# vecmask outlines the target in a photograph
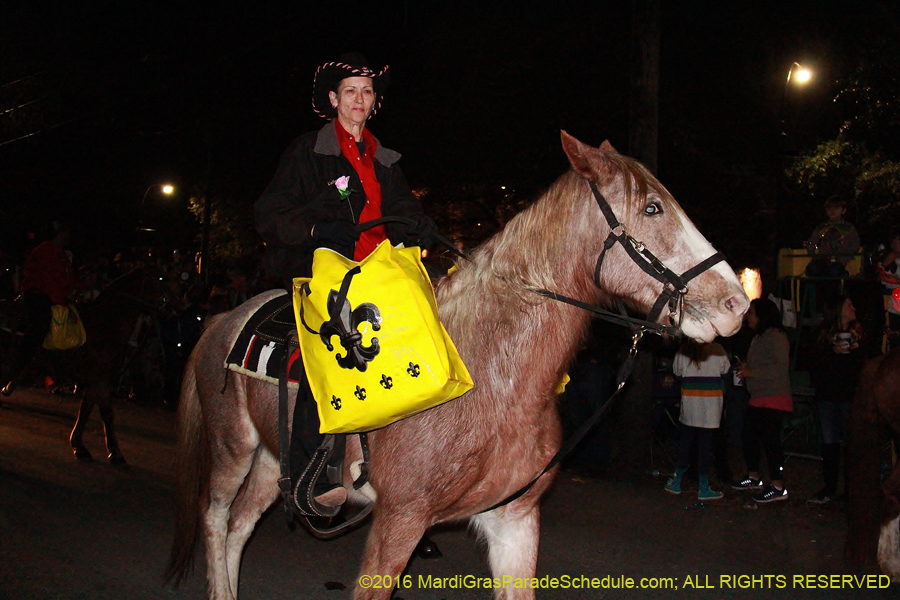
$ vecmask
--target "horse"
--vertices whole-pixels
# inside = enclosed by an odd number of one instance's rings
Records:
[[[94,459],[83,443],[83,432],[96,404],[103,422],[108,460],[115,466],[127,465],[116,438],[112,405],[113,377],[122,369],[128,346],[143,313],[157,313],[176,298],[162,285],[159,275],[151,269],[139,267],[113,281],[92,301],[79,306],[79,313],[85,329],[86,341],[79,348],[57,352],[62,370],[74,377],[82,397],[76,420],[69,439],[75,459],[86,462]]]
[[[856,395],[851,407],[847,453],[848,533],[846,555],[849,563],[856,567],[868,567],[876,561],[882,572],[896,581],[900,581],[900,461],[895,465],[887,481],[879,487],[883,433],[886,428],[894,442],[896,448],[900,448],[900,348],[868,361],[861,373]]]
[[[702,341],[737,332],[749,302],[732,270],[693,225],[671,195],[639,162],[618,154],[608,141],[595,149],[561,131],[562,146],[572,166],[536,202],[509,221],[504,229],[472,253],[470,262],[459,262],[457,271],[435,282],[440,317],[474,379],[475,388],[459,398],[369,433],[371,487],[353,491],[349,465],[343,475],[352,502],[375,503],[361,574],[399,577],[423,533],[437,523],[469,521],[488,546],[488,559],[493,576],[531,577],[535,574],[539,534],[539,499],[553,482],[555,469],[540,477],[526,493],[502,507],[498,504],[538,475],[562,444],[555,389],[586,336],[591,314],[535,292],[538,288],[589,303],[609,305],[617,299],[646,314],[669,285],[649,276],[652,253],[657,266],[682,273],[705,261],[705,268],[657,320],[679,326],[685,334]],[[278,387],[228,370],[223,388],[223,360],[240,325],[255,309],[284,291],[267,292],[209,323],[188,362],[179,408],[176,456],[176,530],[164,578],[177,584],[190,572],[196,540],[202,536],[206,550],[208,597],[213,600],[235,600],[242,551],[260,516],[279,498]],[[387,599],[393,590],[356,587],[353,598]],[[498,598],[532,599],[532,589],[498,590]],[[362,457],[358,439],[349,436],[346,466]]]

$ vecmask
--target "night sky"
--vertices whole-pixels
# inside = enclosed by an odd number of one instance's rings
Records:
[[[192,239],[198,228],[187,212],[187,197],[201,191],[244,207],[252,220],[252,205],[273,174],[280,155],[294,137],[322,125],[310,107],[312,76],[316,66],[354,48],[366,54],[373,65],[390,64],[393,77],[382,108],[369,128],[387,146],[403,153],[402,166],[413,188],[504,184],[528,195],[553,182],[567,167],[557,133],[563,128],[593,146],[606,139],[627,154],[632,2],[432,2],[428,1],[342,2],[167,3],[132,1],[3,2],[0,6],[0,249],[16,252],[23,246],[26,232],[39,229],[50,217],[70,220],[80,235],[75,247],[113,248],[131,242],[144,190],[154,183],[173,181],[180,193],[168,200],[151,189],[142,216],[166,223],[171,236]],[[753,2],[663,2],[661,19],[658,175],[706,235],[740,267],[765,260],[766,220],[757,217],[777,148],[785,75],[794,60],[815,70],[815,80],[803,90],[790,89],[784,101],[788,152],[800,152],[836,135],[840,124],[832,102],[839,80],[852,70],[865,46],[878,37],[897,36],[897,10],[889,3]],[[809,228],[824,215],[813,213],[800,229]]]

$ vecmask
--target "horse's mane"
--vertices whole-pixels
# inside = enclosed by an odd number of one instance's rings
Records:
[[[580,257],[580,243],[586,240],[601,240],[606,230],[586,179],[571,169],[554,182],[534,203],[511,219],[505,228],[473,251],[470,264],[459,264],[459,273],[453,276],[467,280],[465,286],[492,288],[497,293],[503,288],[529,302],[537,302],[539,298],[528,290],[537,287],[565,293],[567,284],[577,266],[575,258]],[[627,216],[633,214],[636,205],[643,205],[651,189],[666,199],[672,197],[639,161],[614,153],[604,153],[614,168],[625,175],[621,178],[625,199],[624,210],[619,219],[627,223]]]

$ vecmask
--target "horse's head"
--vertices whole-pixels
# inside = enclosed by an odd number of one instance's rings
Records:
[[[585,179],[586,203],[590,206],[582,223],[590,232],[578,239],[588,239],[596,252],[586,256],[597,286],[663,323],[678,324],[685,335],[697,340],[710,341],[717,335],[729,336],[738,331],[749,302],[735,274],[688,218],[671,195],[646,168],[636,161],[618,154],[608,141],[594,149],[562,131],[562,143],[573,169]],[[605,202],[611,210],[601,208]],[[592,187],[596,188],[596,192],[586,191]]]

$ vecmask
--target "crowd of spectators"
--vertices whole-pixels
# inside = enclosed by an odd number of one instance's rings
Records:
[[[281,282],[266,278],[261,250],[247,259],[229,264],[213,264],[206,274],[198,268],[199,258],[192,252],[180,249],[165,250],[143,247],[118,250],[64,251],[79,284],[72,289],[66,300],[77,305],[94,301],[112,281],[139,267],[152,268],[157,272],[170,300],[164,311],[135,324],[135,332],[130,342],[134,356],[129,368],[119,383],[119,392],[145,403],[157,402],[175,407],[184,364],[201,333],[203,324],[209,316],[232,309],[253,296],[269,289],[281,287]],[[17,302],[22,300],[24,266],[33,249],[41,245],[51,234],[35,235],[33,245],[17,256],[10,252],[0,250],[0,298],[3,302],[3,322],[9,325],[14,314],[22,314]],[[18,351],[4,361],[2,376],[16,377],[22,366],[21,362],[30,360],[20,348],[13,348]],[[83,240],[73,240],[75,248],[84,248]],[[17,322],[22,326],[26,320],[20,318]],[[37,377],[36,382],[44,381],[45,377]]]

